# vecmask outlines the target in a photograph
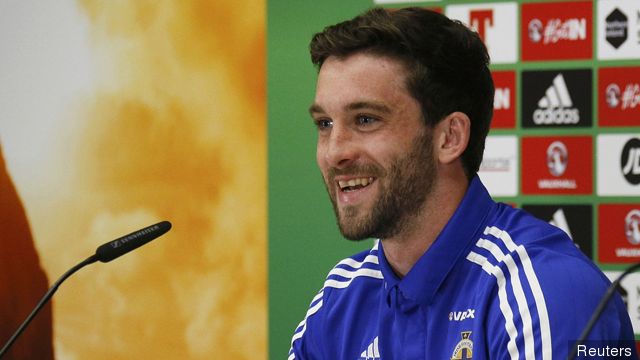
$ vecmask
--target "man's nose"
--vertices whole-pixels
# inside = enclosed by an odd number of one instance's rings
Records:
[[[355,143],[355,135],[346,126],[334,126],[330,133],[325,151],[325,159],[330,166],[337,168],[343,168],[347,167],[356,159],[357,153],[356,151],[357,147]]]

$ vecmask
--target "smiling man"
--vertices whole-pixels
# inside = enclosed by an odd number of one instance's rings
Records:
[[[372,249],[343,260],[333,268],[293,336],[289,359],[566,359],[570,340],[576,340],[609,284],[603,274],[573,244],[564,232],[509,206],[493,202],[477,175],[492,114],[494,89],[486,50],[477,34],[440,14],[417,7],[392,11],[373,9],[349,21],[328,27],[311,41],[311,59],[319,68],[316,96],[309,110],[318,130],[317,160],[343,236],[353,240],[378,238]],[[610,305],[589,338],[617,345],[619,340],[633,340],[633,333],[624,305],[618,296]]]

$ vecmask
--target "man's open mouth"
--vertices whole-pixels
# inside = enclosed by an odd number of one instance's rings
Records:
[[[367,178],[356,178],[348,180],[341,180],[337,182],[342,192],[349,192],[358,190],[366,187],[373,183],[374,179],[372,176]]]

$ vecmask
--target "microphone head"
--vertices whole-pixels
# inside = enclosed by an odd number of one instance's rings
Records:
[[[169,231],[172,225],[169,221],[163,221],[144,228],[126,235],[102,245],[96,249],[95,258],[104,263],[111,261],[131,251],[132,251]]]

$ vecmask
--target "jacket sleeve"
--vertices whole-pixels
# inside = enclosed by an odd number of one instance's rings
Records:
[[[295,330],[291,343],[291,347],[288,356],[288,360],[312,360],[321,359],[321,350],[318,345],[319,339],[317,338],[320,331],[319,327],[322,321],[323,312],[322,311],[324,288],[312,300],[304,319],[301,321]]]
[[[496,295],[489,304],[487,320],[488,347],[491,359],[566,359],[574,342],[578,339],[610,283],[598,268],[585,257],[577,256],[570,256],[535,247],[527,249],[519,247],[517,251],[508,254],[502,262],[496,265]],[[604,348],[608,347],[628,347],[632,356],[627,359],[635,359],[634,337],[628,314],[620,296],[616,295],[610,302],[588,337],[592,346]],[[588,357],[594,359],[605,358],[596,356]]]

